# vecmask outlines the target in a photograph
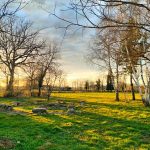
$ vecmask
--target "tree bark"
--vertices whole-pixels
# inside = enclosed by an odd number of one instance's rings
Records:
[[[116,70],[117,73],[116,78],[116,101],[119,101],[119,71],[118,68],[119,70],[118,66],[119,67],[117,63]]]
[[[143,99],[143,102],[146,107],[149,107],[150,105],[150,77],[146,88],[145,97],[145,99]]]
[[[130,83],[132,96],[132,100],[135,100],[135,94],[133,82],[132,72],[130,75]]]
[[[47,89],[47,99],[49,102],[50,99],[52,90],[50,86],[48,86]]]
[[[38,89],[38,97],[42,96],[41,95],[41,88],[43,87],[39,86]]]
[[[32,98],[33,94],[33,79],[31,79],[30,82],[30,95]]]
[[[48,69],[49,68],[45,68],[43,72],[42,72],[38,78],[38,97],[42,96],[41,95],[41,89],[43,86],[43,81],[45,76]]]
[[[14,95],[14,89],[13,85],[14,83],[14,67],[11,71],[10,69],[10,76],[9,81],[7,85],[6,90],[5,97],[13,97]]]
[[[41,97],[41,89],[43,85],[43,77],[41,77],[38,82],[38,97]]]

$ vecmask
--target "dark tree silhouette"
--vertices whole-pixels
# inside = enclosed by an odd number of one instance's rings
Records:
[[[85,84],[85,90],[88,91],[90,87],[89,82],[90,81],[86,81]]]
[[[114,89],[113,82],[113,76],[112,71],[113,70],[109,69],[107,77],[107,82],[106,89],[107,91],[111,91],[111,93]]]
[[[101,82],[99,78],[96,82],[96,90],[99,91],[100,91],[101,87]]]

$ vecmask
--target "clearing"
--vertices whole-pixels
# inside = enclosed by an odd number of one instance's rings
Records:
[[[0,98],[0,104],[5,104],[14,105],[14,103],[19,102],[18,106],[15,106],[13,111],[8,112],[0,111],[0,150],[4,150],[8,149],[15,150],[64,150],[99,150],[108,149],[113,150],[130,149],[145,150],[150,149],[150,108],[145,108],[140,100],[138,98],[136,101],[128,100],[124,100],[124,94],[121,94],[121,102],[114,102],[115,94],[113,93],[54,93],[49,103],[45,98]],[[32,108],[45,107],[49,104],[58,104],[59,102],[65,106],[63,107],[56,106],[52,107],[48,107],[48,114],[42,114],[37,115],[32,113]],[[75,110],[75,114],[68,114],[67,111],[69,105],[74,105]],[[130,99],[129,95],[126,97]],[[85,101],[82,104],[81,101]]]

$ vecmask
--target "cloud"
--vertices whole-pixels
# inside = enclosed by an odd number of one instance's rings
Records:
[[[33,2],[43,5],[45,4],[47,0],[32,0]]]
[[[63,66],[62,66],[66,73],[68,73],[68,79],[71,80],[71,78],[77,79],[82,77],[88,79],[86,78],[92,79],[92,75],[94,79],[94,77],[97,76],[97,69],[86,64],[84,57],[88,52],[89,46],[90,41],[92,36],[94,35],[94,31],[92,30],[85,30],[82,35],[82,30],[75,30],[79,27],[72,27],[67,30],[67,34],[64,39],[63,38],[64,34],[64,29],[60,28],[57,29],[57,27],[66,25],[66,23],[49,14],[42,8],[46,5],[49,10],[49,11],[53,11],[55,4],[56,4],[58,9],[57,11],[58,15],[60,15],[63,17],[69,17],[73,19],[73,13],[71,12],[61,12],[60,10],[65,8],[65,3],[67,6],[67,0],[56,0],[51,1],[47,0],[45,0],[41,2],[41,0],[33,0],[33,2],[28,5],[25,9],[20,12],[20,15],[26,17],[30,20],[34,22],[34,27],[36,28],[40,28],[49,27],[41,32],[41,36],[48,40],[49,41],[53,39],[57,42],[59,43],[63,40],[63,45],[62,45],[61,49],[62,58],[61,62]],[[42,7],[39,6],[42,5]]]

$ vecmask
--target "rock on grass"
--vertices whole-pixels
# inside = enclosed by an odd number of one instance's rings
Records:
[[[35,108],[31,110],[33,111],[32,112],[36,114],[47,114],[48,113],[46,108]]]
[[[5,111],[12,111],[13,109],[13,107],[9,105],[5,104],[0,104],[0,110]]]

